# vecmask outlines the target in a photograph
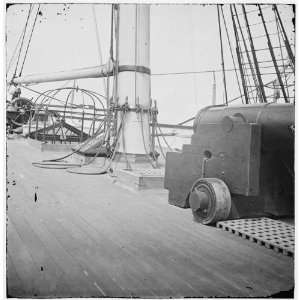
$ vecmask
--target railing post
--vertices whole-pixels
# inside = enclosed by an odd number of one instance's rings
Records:
[[[83,135],[84,121],[84,110],[82,113],[82,119],[81,130],[80,139],[80,143],[81,143],[83,139]]]
[[[29,139],[31,134],[31,129],[32,115],[32,110],[33,112],[32,108],[30,108],[29,123],[29,135],[28,133]]]
[[[45,110],[45,114],[43,126],[43,142],[45,142],[46,138],[45,136],[46,132],[46,121],[48,114],[47,107]]]
[[[37,116],[36,124],[35,137],[36,141],[37,140],[37,136],[38,132],[37,134],[38,130],[39,116],[39,109],[38,107]]]
[[[52,143],[55,144],[56,143],[55,132],[55,121],[54,123],[53,119],[52,117],[52,121],[53,125],[52,123],[53,128],[52,126],[53,130],[53,136]]]

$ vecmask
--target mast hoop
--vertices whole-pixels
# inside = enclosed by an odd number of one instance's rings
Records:
[[[150,68],[144,66],[134,65],[120,65],[118,69],[118,72],[127,72],[125,71],[132,72],[142,73],[146,74],[151,75],[151,71]]]

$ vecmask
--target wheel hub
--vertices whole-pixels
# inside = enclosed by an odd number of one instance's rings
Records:
[[[205,213],[208,211],[209,207],[209,196],[206,191],[203,188],[199,187],[201,188],[197,188],[191,193],[190,204],[191,207],[194,212],[201,212]]]

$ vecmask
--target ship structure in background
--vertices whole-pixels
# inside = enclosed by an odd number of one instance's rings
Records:
[[[12,79],[12,83],[16,85],[21,84],[36,84],[44,82],[61,81],[75,79],[105,77],[113,76],[112,98],[108,99],[110,91],[106,90],[106,108],[105,119],[102,120],[103,130],[97,132],[97,135],[102,134],[101,138],[104,148],[108,149],[108,155],[113,155],[110,159],[119,153],[126,157],[126,160],[129,164],[129,159],[135,161],[136,159],[156,163],[156,157],[154,147],[154,136],[151,138],[150,123],[154,125],[157,112],[156,103],[152,103],[150,92],[150,71],[149,67],[150,61],[150,5],[113,5],[112,11],[115,36],[112,37],[111,52],[109,62],[101,66],[70,71],[65,71],[53,74],[45,74],[21,76]],[[49,101],[46,95],[42,98],[43,103]],[[95,117],[92,121],[94,128]],[[109,85],[107,78],[107,88]]]

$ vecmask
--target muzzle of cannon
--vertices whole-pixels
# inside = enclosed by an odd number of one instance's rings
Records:
[[[248,217],[271,216],[293,216],[294,208],[294,104],[283,104],[269,103],[265,104],[233,106],[215,106],[207,107],[199,111],[195,118],[194,125],[194,133],[191,139],[191,144],[183,145],[181,152],[167,152],[164,187],[169,190],[169,203],[184,208],[191,208],[195,220],[204,224],[215,223],[220,220]]]

